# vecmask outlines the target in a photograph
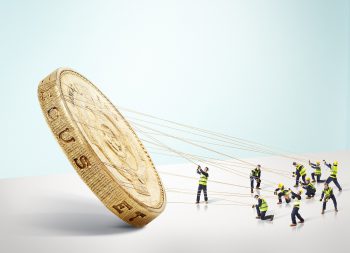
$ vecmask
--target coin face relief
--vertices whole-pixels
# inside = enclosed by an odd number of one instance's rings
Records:
[[[58,69],[41,82],[38,91],[39,100],[47,121],[58,141],[78,173],[89,187],[110,210],[128,223],[137,226],[142,226],[148,223],[160,214],[166,205],[165,192],[158,174],[148,153],[132,128],[122,115],[104,95],[87,79],[73,70],[65,69]]]

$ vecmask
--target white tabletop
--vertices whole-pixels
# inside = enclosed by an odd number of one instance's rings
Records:
[[[341,252],[348,251],[350,244],[348,237],[350,199],[348,195],[350,187],[350,152],[342,152],[312,155],[307,157],[339,161],[339,181],[344,189],[340,194],[332,182],[339,207],[339,213],[335,214],[332,202],[328,202],[328,210],[325,215],[321,216],[321,207],[322,203],[318,201],[322,185],[318,185],[317,197],[313,200],[303,199],[300,212],[305,219],[305,224],[293,228],[289,227],[292,205],[276,206],[277,198],[267,198],[270,207],[269,212],[275,214],[275,221],[266,222],[255,219],[255,210],[249,207],[221,205],[227,203],[211,195],[210,191],[238,191],[249,194],[249,189],[238,190],[231,186],[224,186],[211,183],[210,180],[217,180],[245,185],[249,186],[249,178],[241,178],[212,168],[209,172],[208,192],[210,200],[209,205],[181,204],[169,203],[161,216],[142,229],[135,229],[124,223],[107,210],[84,184],[76,174],[43,176],[0,180],[0,252],[51,252],[163,252],[267,252],[327,252],[335,249]],[[168,202],[182,201],[194,203],[198,181],[168,176],[163,174],[162,179],[167,188],[175,187],[180,188],[193,189],[193,195],[182,195],[168,192]],[[264,165],[292,172],[291,161],[278,157],[266,157],[250,160]],[[196,177],[195,167],[188,165],[161,166],[158,170]],[[262,178],[278,182],[283,181],[286,186],[292,188],[294,182],[263,171]],[[255,202],[252,198],[230,198],[251,204]],[[329,176],[329,170],[323,167],[323,177]],[[275,186],[265,187],[264,189],[272,190]]]

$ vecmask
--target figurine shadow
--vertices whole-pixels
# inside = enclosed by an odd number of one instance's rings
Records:
[[[26,226],[25,232],[30,235],[35,236],[91,236],[110,235],[130,233],[139,231],[142,228],[136,228],[124,222],[106,209],[105,207],[93,199],[82,199],[67,197],[69,198],[53,199],[43,199],[45,207],[52,206],[39,213],[30,213],[22,214],[20,218],[24,221],[22,225]]]

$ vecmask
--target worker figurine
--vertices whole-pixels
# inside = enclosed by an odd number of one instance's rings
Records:
[[[324,189],[321,196],[320,201],[324,200],[323,201],[323,205],[322,212],[323,215],[326,208],[327,203],[329,199],[332,199],[335,209],[336,212],[338,212],[337,206],[337,202],[335,196],[334,196],[332,187],[330,187],[326,182],[324,185]]]
[[[199,204],[200,200],[201,193],[202,189],[204,193],[204,197],[205,203],[208,203],[207,188],[207,181],[209,176],[208,171],[209,170],[208,167],[205,167],[205,168],[203,171],[199,165],[198,165],[197,169],[197,173],[200,174],[200,178],[198,188],[197,195],[196,204]]]
[[[278,200],[277,204],[282,204],[282,196],[284,196],[284,198],[287,204],[288,203],[291,201],[291,200],[289,196],[290,191],[287,189],[285,189],[283,184],[281,183],[277,186],[279,187],[275,189],[274,194],[274,195],[278,195]]]
[[[296,168],[296,170],[297,171],[293,172],[293,177],[296,176],[296,185],[295,183],[294,187],[298,187],[299,186],[299,182],[300,176],[305,184],[306,183],[305,179],[306,175],[306,168],[302,165],[295,162],[293,162],[293,166],[297,167]]]
[[[337,187],[339,191],[342,191],[342,188],[339,183],[337,179],[338,167],[338,161],[334,161],[332,165],[329,162],[329,164],[324,160],[323,160],[325,165],[331,169],[331,173],[326,182],[328,184],[333,181],[334,183]]]
[[[325,182],[325,180],[321,180],[321,173],[322,175],[320,163],[321,162],[317,161],[316,164],[310,162],[310,161],[309,159],[309,164],[314,170],[315,168],[315,171],[311,173],[312,181],[313,182],[321,183]],[[316,175],[316,179],[315,181],[315,177]]]
[[[291,214],[292,224],[289,226],[293,227],[297,225],[296,218],[296,216],[299,220],[299,223],[304,223],[304,219],[302,217],[299,213],[300,206],[301,204],[301,200],[302,190],[299,190],[298,193],[293,193],[295,192],[291,191],[292,197],[294,200],[294,205]]]
[[[251,171],[250,177],[251,189],[251,193],[253,193],[254,185],[254,180],[256,180],[256,189],[262,189],[260,188],[261,180],[261,166],[259,163],[256,168]]]
[[[302,186],[306,191],[305,195],[307,196],[306,199],[309,199],[315,196],[316,190],[315,186],[311,183],[311,178],[307,177],[309,178],[306,178],[306,183]]]
[[[258,204],[252,206],[252,208],[256,208],[257,213],[257,217],[255,218],[263,220],[268,220],[272,221],[274,219],[274,215],[266,215],[266,213],[268,209],[268,205],[265,199],[260,197],[259,195],[255,195],[254,198],[257,199],[258,203]]]

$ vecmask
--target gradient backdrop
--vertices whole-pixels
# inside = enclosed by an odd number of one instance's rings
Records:
[[[0,0],[0,41],[1,83],[0,102],[1,117],[0,178],[67,172],[72,169],[46,125],[37,100],[36,92],[39,81],[58,67],[66,66],[76,69],[95,83],[118,105],[217,131],[298,152],[336,151],[350,148],[350,4],[347,0],[245,1],[163,1],[8,1]],[[153,157],[159,163],[172,163],[171,159],[163,160]]]

